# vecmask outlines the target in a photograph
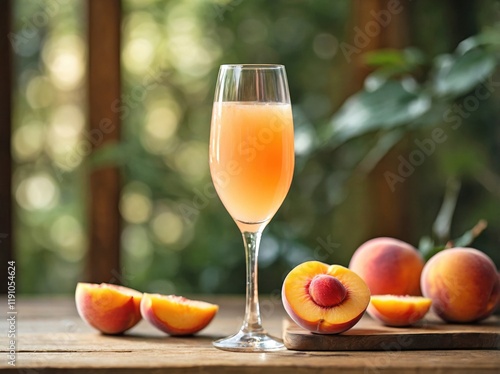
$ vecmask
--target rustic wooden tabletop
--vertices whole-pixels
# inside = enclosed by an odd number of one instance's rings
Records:
[[[358,351],[297,351],[287,350],[271,353],[238,353],[222,351],[212,347],[212,340],[236,332],[242,320],[244,301],[242,297],[198,297],[220,305],[220,311],[212,323],[198,335],[191,337],[177,338],[166,336],[144,321],[122,336],[104,336],[89,327],[78,317],[72,298],[27,298],[19,297],[16,302],[15,325],[8,320],[7,299],[0,299],[1,305],[5,306],[5,316],[0,323],[0,371],[16,370],[25,374],[53,373],[256,373],[384,373],[498,373],[500,369],[500,350],[496,349],[466,350]],[[280,336],[285,315],[279,300],[261,299],[264,326],[274,335]],[[9,363],[10,340],[15,340],[15,366]]]

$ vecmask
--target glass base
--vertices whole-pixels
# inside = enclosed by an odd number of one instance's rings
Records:
[[[262,332],[256,333],[239,331],[239,332],[233,335],[213,342],[213,345],[217,348],[230,351],[247,352],[263,352],[283,350],[286,349],[282,341],[267,334]]]

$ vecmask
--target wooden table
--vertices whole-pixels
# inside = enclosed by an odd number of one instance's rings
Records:
[[[103,336],[81,321],[76,312],[72,298],[21,298],[16,299],[16,333],[17,351],[15,368],[8,364],[9,339],[7,335],[9,324],[7,320],[7,299],[0,299],[5,314],[0,323],[0,371],[19,370],[26,374],[49,373],[268,373],[470,373],[498,373],[500,369],[500,350],[452,350],[377,352],[368,351],[346,352],[283,351],[271,353],[237,353],[218,350],[211,346],[212,340],[235,332],[241,323],[244,303],[241,297],[201,297],[201,299],[218,303],[221,309],[212,324],[195,337],[175,338],[166,336],[143,321],[124,336]],[[273,334],[280,335],[284,312],[278,299],[262,299],[264,326]]]

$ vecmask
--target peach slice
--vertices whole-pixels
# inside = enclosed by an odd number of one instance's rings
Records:
[[[103,283],[99,284],[79,282],[77,285],[75,293],[75,300],[78,313],[83,320],[96,329],[106,334],[120,334],[136,325],[141,320],[140,305],[142,293],[127,287]]]
[[[194,334],[205,328],[212,320],[219,309],[218,305],[196,300],[192,300],[179,296],[171,295],[149,294],[144,294],[140,307],[143,318],[162,331],[170,335],[178,336],[181,335],[189,335]]]
[[[391,295],[373,295],[371,298],[370,303],[367,309],[368,314],[373,318],[380,321],[388,326],[407,326],[415,323],[424,318],[431,306],[432,300],[424,297]]]
[[[300,326],[314,333],[325,334],[332,334],[344,332],[352,327],[360,320],[370,301],[370,292],[364,281],[352,271],[340,265],[329,265],[316,261],[309,261],[301,264],[292,269],[285,279],[282,288],[282,299],[284,307],[289,316]]]

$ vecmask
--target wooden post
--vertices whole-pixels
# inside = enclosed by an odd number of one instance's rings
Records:
[[[352,55],[351,70],[351,86],[347,88],[348,93],[352,94],[361,88],[366,77],[371,71],[364,63],[363,54],[369,51],[386,48],[400,49],[408,45],[409,41],[408,17],[410,1],[376,0],[354,0],[352,14],[353,24],[350,29],[352,34],[349,40],[356,40],[356,34],[365,33],[364,39],[358,36],[358,41],[364,45],[357,47],[362,51]],[[408,203],[411,189],[410,182],[398,185],[397,189],[392,193],[384,177],[385,170],[397,170],[399,161],[397,157],[407,150],[405,139],[387,153],[367,177],[370,208],[367,217],[369,230],[368,237],[389,236],[411,241],[411,214]]]
[[[8,35],[11,31],[11,0],[0,1],[0,102],[0,174],[1,172],[0,190],[0,276],[2,280],[0,283],[0,293],[7,293],[7,262],[13,259],[12,204],[12,168],[11,145],[11,138],[12,118],[11,114],[12,74],[12,49],[10,45]]]
[[[121,94],[120,75],[120,41],[121,7],[120,0],[88,0],[88,32],[89,54],[88,86],[89,98],[89,118],[90,126],[88,136],[92,141],[94,151],[109,143],[119,141],[120,135],[120,113],[113,109],[113,103],[120,99]],[[118,210],[120,187],[120,179],[118,167],[110,166],[91,171],[90,178],[89,224],[90,238],[87,259],[87,279],[91,282],[101,282],[120,283],[120,215]]]
[[[393,0],[353,0],[352,7],[351,23],[348,30],[348,41],[356,48],[349,56],[350,69],[352,79],[351,84],[347,89],[350,95],[360,89],[363,85],[364,80],[371,70],[364,62],[364,53],[384,48],[403,48],[408,45],[409,37],[408,21],[407,16],[409,12],[410,0],[395,1]]]

